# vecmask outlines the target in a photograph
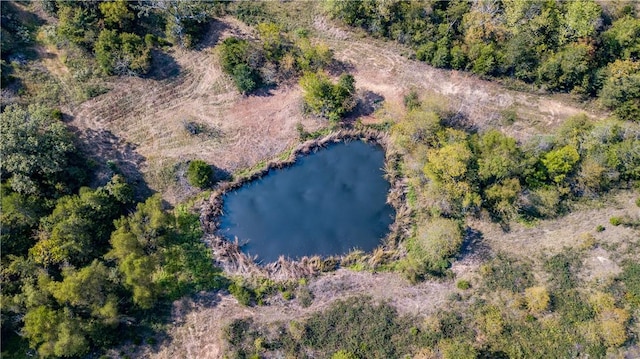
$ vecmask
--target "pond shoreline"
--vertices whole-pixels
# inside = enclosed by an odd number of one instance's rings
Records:
[[[266,277],[275,280],[288,280],[311,276],[342,267],[354,265],[374,270],[378,267],[401,256],[399,244],[408,235],[410,227],[410,211],[406,202],[407,185],[398,168],[401,158],[400,154],[390,150],[388,132],[371,129],[342,129],[314,139],[308,140],[290,149],[287,158],[268,161],[265,165],[235,180],[218,184],[214,189],[210,197],[202,204],[200,220],[205,233],[204,241],[212,250],[215,264],[231,275],[254,276]],[[242,252],[239,242],[229,240],[218,233],[220,223],[219,219],[223,213],[223,197],[225,193],[236,189],[247,183],[261,178],[272,170],[285,168],[294,164],[298,158],[324,148],[330,144],[358,140],[379,145],[383,148],[385,155],[384,167],[386,180],[391,184],[387,196],[387,202],[395,211],[395,217],[381,245],[369,253],[357,251],[338,256],[323,257],[317,256],[305,256],[296,260],[286,258],[282,256],[275,262],[260,264],[252,257]]]

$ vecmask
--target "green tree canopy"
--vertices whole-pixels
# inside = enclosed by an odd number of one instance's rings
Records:
[[[328,119],[333,122],[337,122],[348,112],[355,106],[355,81],[352,75],[342,75],[339,79],[337,84],[332,83],[330,79],[322,73],[314,73],[310,72],[305,74],[300,80],[300,84],[304,92],[304,98],[305,104],[310,112],[314,114]]]
[[[52,116],[51,110],[39,105],[32,105],[26,108],[15,105],[10,105],[3,111],[0,125],[2,140],[0,169],[3,180],[9,180],[14,191],[23,194],[41,194],[46,191],[56,191],[56,189],[65,189],[61,181],[67,182],[69,178],[64,178],[69,168],[70,157],[75,150],[71,134],[63,123]]]
[[[100,32],[94,48],[97,62],[102,70],[105,74],[126,75],[139,75],[144,74],[149,70],[150,64],[150,48],[140,36],[130,33],[118,33],[114,30],[105,29]]]
[[[189,163],[189,166],[187,172],[187,176],[190,184],[200,188],[204,188],[210,185],[212,180],[213,172],[212,168],[207,163],[202,160],[194,160]]]

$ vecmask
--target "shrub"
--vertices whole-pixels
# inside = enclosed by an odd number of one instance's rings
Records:
[[[205,162],[201,160],[194,160],[190,162],[187,173],[187,177],[190,184],[195,187],[204,188],[211,184],[211,180],[213,173],[212,168]]]
[[[456,285],[458,289],[465,290],[469,289],[471,286],[470,282],[466,280],[459,280]]]
[[[252,294],[250,290],[245,287],[242,283],[232,283],[229,287],[229,292],[237,299],[240,304],[247,306],[251,304]]]
[[[418,93],[414,90],[413,90],[408,93],[408,94],[404,96],[404,105],[408,110],[412,110],[420,107],[422,105],[421,104]]]
[[[622,224],[622,218],[620,217],[611,217],[609,220],[610,224],[615,225],[613,226],[618,226]]]
[[[525,296],[527,304],[528,309],[533,313],[541,313],[547,309],[550,301],[550,297],[548,292],[546,288],[542,286],[537,286],[525,289]]]
[[[601,225],[597,225],[599,226],[596,226],[596,232],[603,232],[605,229],[605,227]]]
[[[337,122],[348,112],[355,106],[355,81],[352,75],[342,75],[337,84],[333,84],[327,76],[321,73],[306,73],[300,80],[300,84],[304,92],[304,102],[308,111],[314,114],[328,119],[333,122]]]

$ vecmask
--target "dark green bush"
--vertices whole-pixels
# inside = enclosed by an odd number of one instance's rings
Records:
[[[211,167],[205,162],[201,160],[194,160],[189,163],[187,174],[188,181],[191,185],[200,188],[204,188],[210,185],[212,180],[213,171]]]

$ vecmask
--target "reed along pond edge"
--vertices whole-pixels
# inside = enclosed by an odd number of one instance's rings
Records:
[[[229,182],[219,183],[213,190],[209,198],[202,203],[200,220],[204,233],[204,241],[212,250],[215,265],[221,268],[230,275],[253,276],[266,277],[275,280],[288,280],[313,276],[320,273],[334,270],[341,266],[345,267],[356,265],[373,270],[402,256],[400,244],[410,234],[411,220],[411,213],[406,201],[407,183],[400,170],[402,156],[397,152],[391,150],[389,133],[373,129],[345,129],[333,132],[319,138],[308,140],[284,152],[288,157],[269,161],[264,165]],[[249,182],[260,179],[272,170],[285,168],[292,165],[301,157],[322,149],[331,144],[357,140],[381,146],[385,154],[384,165],[385,179],[391,184],[387,196],[387,202],[395,211],[395,217],[380,245],[370,253],[355,251],[342,255],[326,257],[314,256],[305,256],[295,260],[281,256],[277,261],[265,264],[258,264],[254,258],[242,252],[240,244],[236,241],[232,241],[219,234],[220,218],[223,213],[223,196],[228,192],[239,188]]]

